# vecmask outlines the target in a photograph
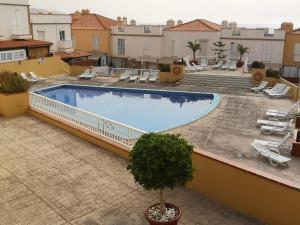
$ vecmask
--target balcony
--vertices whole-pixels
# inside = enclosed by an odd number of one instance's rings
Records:
[[[17,40],[27,40],[32,39],[32,35],[29,32],[29,28],[26,26],[12,26],[12,35],[12,39]]]
[[[71,40],[66,40],[62,41],[58,41],[58,50],[62,52],[69,53],[70,53],[74,52],[73,43],[73,41]]]

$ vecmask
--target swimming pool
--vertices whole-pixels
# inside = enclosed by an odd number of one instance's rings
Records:
[[[189,123],[206,115],[215,109],[219,103],[221,97],[217,94],[190,92],[171,91],[140,89],[119,88],[109,87],[102,87],[79,85],[60,85],[39,90],[35,92],[46,97],[63,103],[95,114],[118,122],[148,132],[159,132],[167,130]]]

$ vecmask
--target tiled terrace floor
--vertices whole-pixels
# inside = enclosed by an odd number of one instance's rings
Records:
[[[143,217],[143,210],[151,204],[156,202],[157,194],[143,191],[139,186],[134,183],[133,178],[126,170],[127,162],[117,156],[92,145],[61,130],[29,116],[24,116],[12,119],[0,118],[0,225],[136,225],[142,225],[147,224]],[[190,225],[194,224],[209,225],[246,225],[263,224],[259,222],[244,216],[201,195],[184,188],[178,188],[175,190],[167,193],[167,199],[183,208],[184,214],[180,224]]]

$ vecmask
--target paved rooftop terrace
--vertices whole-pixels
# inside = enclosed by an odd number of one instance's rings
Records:
[[[135,184],[132,175],[126,171],[127,162],[117,156],[69,134],[62,130],[40,121],[30,116],[22,116],[17,118],[9,119],[0,117],[0,221],[0,225],[117,225],[147,225],[143,217],[143,210],[151,204],[157,202],[158,195],[154,192],[144,192],[139,185]],[[180,224],[189,225],[199,224],[204,225],[257,225],[262,223],[242,215],[235,211],[213,201],[206,197],[184,188],[177,188],[171,192],[167,192],[166,196],[168,200],[180,206],[183,210],[184,214]]]

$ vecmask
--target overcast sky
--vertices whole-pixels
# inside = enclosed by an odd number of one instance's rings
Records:
[[[93,12],[115,19],[119,16],[127,16],[128,20],[135,19],[139,25],[144,23],[155,24],[164,24],[168,19],[172,18],[176,20],[181,19],[185,22],[198,18],[206,19],[218,23],[225,19],[231,21],[235,21],[239,24],[246,25],[258,25],[262,26],[267,25],[276,28],[280,26],[281,22],[285,21],[292,22],[297,25],[300,25],[300,0],[247,0],[194,0],[131,0],[30,0],[32,7],[53,10],[68,13],[70,13],[82,8],[89,9]]]

